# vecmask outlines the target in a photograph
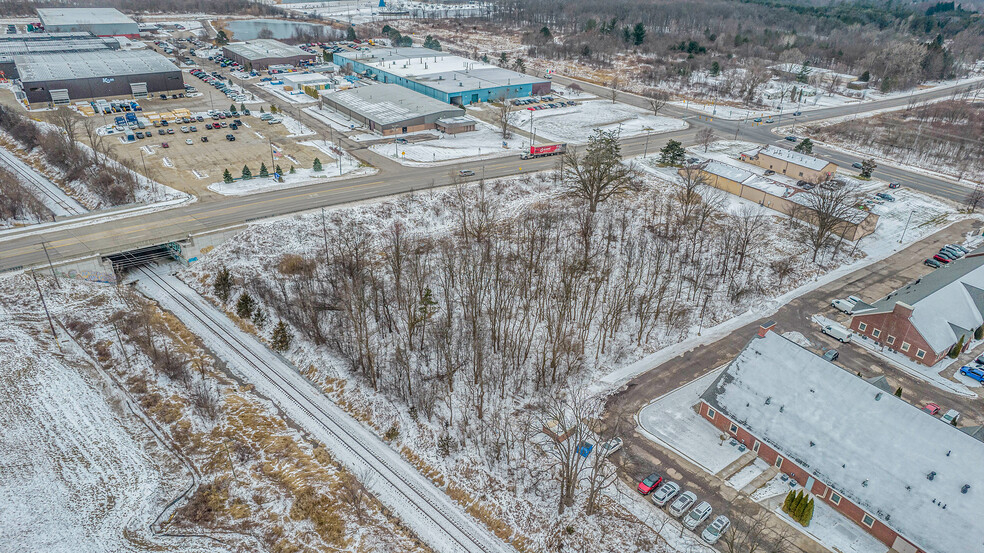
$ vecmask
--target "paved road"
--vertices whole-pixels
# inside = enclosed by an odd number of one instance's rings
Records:
[[[183,238],[190,234],[238,225],[257,219],[450,184],[453,174],[464,168],[476,171],[473,180],[545,170],[555,167],[557,160],[550,157],[523,161],[516,157],[464,162],[436,167],[404,167],[369,152],[362,146],[346,140],[344,144],[354,149],[357,156],[369,158],[381,169],[377,175],[237,197],[222,197],[155,213],[93,221],[83,226],[71,224],[71,217],[63,224],[40,231],[29,229],[0,233],[0,272],[45,263],[46,259],[40,244],[46,241],[52,261],[56,262],[96,254],[106,254]],[[627,157],[654,153],[669,138],[692,144],[700,122],[679,108],[667,107],[665,112],[669,115],[687,117],[692,126],[688,129],[646,137],[642,136],[624,140],[622,150]],[[966,196],[966,191],[948,181],[901,172],[891,178],[905,183],[915,189],[959,200]],[[814,120],[848,114],[857,107],[839,107],[810,112],[802,119]],[[747,127],[740,131],[745,139],[755,141],[776,140],[766,127]],[[733,136],[739,123],[717,119],[708,123],[724,137]],[[865,111],[901,105],[910,100],[906,97],[864,104]],[[645,98],[621,92],[618,100],[644,106]],[[920,99],[934,98],[952,94],[953,90],[937,90],[915,95]],[[320,131],[325,125],[300,111],[306,125]],[[831,153],[831,158],[844,164],[841,154]],[[585,88],[591,91],[594,86],[586,83]],[[564,77],[556,77],[557,82],[565,82]],[[955,90],[965,90],[969,85],[963,85]]]

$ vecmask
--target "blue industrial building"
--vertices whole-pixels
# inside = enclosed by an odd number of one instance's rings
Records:
[[[339,52],[334,54],[335,63],[386,84],[396,84],[430,97],[450,104],[463,106],[473,103],[548,94],[550,90],[550,81],[487,64],[425,48],[410,47],[406,48],[377,48],[366,51]]]

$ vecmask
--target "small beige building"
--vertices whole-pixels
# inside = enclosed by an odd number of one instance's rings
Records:
[[[740,153],[739,160],[794,178],[811,182],[816,182],[833,176],[838,168],[836,164],[805,154],[800,153],[773,145],[770,145]]]

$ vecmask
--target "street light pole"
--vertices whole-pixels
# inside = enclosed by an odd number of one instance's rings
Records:
[[[900,245],[903,242],[904,236],[908,226],[911,220],[911,217],[915,210],[911,210],[904,228],[899,240]]]

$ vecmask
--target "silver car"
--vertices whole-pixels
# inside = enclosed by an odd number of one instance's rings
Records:
[[[598,453],[603,459],[620,449],[623,445],[622,438],[614,437],[598,446]]]
[[[701,534],[701,538],[708,544],[715,544],[724,532],[726,532],[730,526],[730,521],[725,515],[718,515],[711,524],[707,526]]]
[[[712,509],[711,505],[705,501],[704,501],[691,510],[684,519],[684,525],[689,529],[693,530],[701,523],[708,518],[711,513]]]
[[[664,507],[668,503],[679,493],[680,487],[676,482],[668,481],[661,485],[653,495],[652,499],[655,504],[660,507]]]
[[[670,514],[676,517],[682,516],[696,501],[697,497],[692,491],[685,491],[670,505],[669,510]]]

